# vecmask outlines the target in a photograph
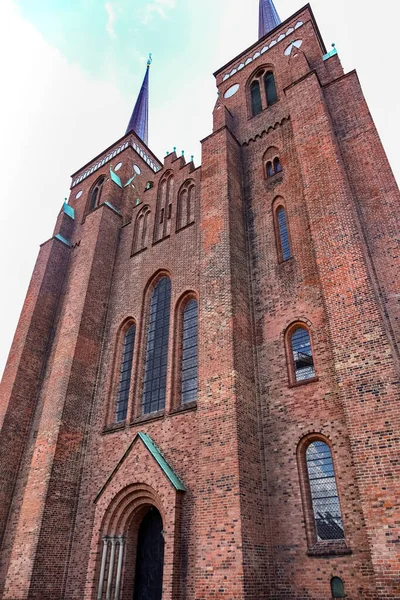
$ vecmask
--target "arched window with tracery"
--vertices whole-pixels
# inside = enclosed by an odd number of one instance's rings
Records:
[[[310,494],[315,528],[318,541],[335,540],[340,540],[344,539],[344,531],[335,475],[331,450],[329,445],[321,439],[311,439],[306,448],[305,454],[308,483]]]
[[[291,377],[294,383],[302,382],[315,377],[315,372],[313,355],[309,331],[304,325],[295,325],[290,331],[289,335],[290,343],[290,352],[292,360]]]
[[[156,216],[154,228],[154,241],[156,242],[170,235],[171,227],[172,207],[174,191],[174,178],[172,173],[168,172],[163,177],[159,185]]]
[[[151,213],[150,207],[146,205],[142,208],[137,216],[135,224],[133,243],[132,254],[139,252],[147,248],[148,244],[149,229]]]
[[[100,176],[94,184],[89,194],[88,208],[87,212],[93,211],[96,207],[100,205],[102,196],[103,188],[105,181],[105,176]]]
[[[250,98],[251,115],[255,116],[265,109],[275,104],[278,100],[278,96],[275,78],[273,71],[270,68],[260,67],[251,78],[248,89],[249,90]]]
[[[184,183],[184,184],[179,192],[178,198],[177,215],[177,230],[181,229],[194,222],[195,198],[195,183],[191,180]]]
[[[115,422],[120,422],[126,420],[129,398],[133,359],[136,330],[136,325],[132,322],[125,332],[123,338],[123,344],[120,364],[119,379],[116,402],[115,417]]]
[[[163,276],[158,281],[153,290],[150,303],[149,320],[145,364],[142,404],[142,409],[143,415],[162,410],[165,406],[169,333],[170,313],[171,291],[171,282],[168,276]]]
[[[181,403],[183,404],[197,400],[198,377],[198,303],[195,298],[191,298],[184,306],[182,318],[182,335],[181,358]]]

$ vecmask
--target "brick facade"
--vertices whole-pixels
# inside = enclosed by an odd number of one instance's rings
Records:
[[[162,515],[164,547],[163,600],[290,600],[325,600],[331,598],[331,579],[340,576],[349,600],[400,599],[399,550],[400,449],[399,366],[399,193],[354,71],[344,75],[337,53],[327,54],[309,5],[305,7],[215,74],[219,97],[214,110],[214,131],[202,141],[202,166],[198,168],[172,153],[162,162],[131,132],[74,175],[69,201],[60,212],[53,237],[42,245],[2,381],[0,408],[0,540],[0,599],[5,600],[95,600],[104,574],[102,598],[114,598],[119,579],[121,600],[133,598],[138,530],[151,505]],[[144,415],[142,409],[150,301],[160,277],[172,280],[165,409]],[[326,444],[332,456],[345,538],[325,541],[317,537],[306,458],[307,447],[315,440]],[[182,314],[186,301],[198,300],[198,401],[181,404]],[[114,422],[124,332],[128,323],[137,324],[126,420]],[[299,326],[309,334],[314,363],[312,377],[297,382],[290,336]],[[251,84],[263,72],[274,72],[278,101],[252,117]],[[283,256],[277,208],[285,210],[290,258]],[[100,176],[106,176],[99,204],[91,208],[91,191]],[[268,177],[266,162],[278,156],[281,169]],[[109,170],[121,162],[119,186]],[[126,186],[136,164],[141,172]],[[154,447],[142,442],[146,433]],[[225,93],[238,83],[236,94]]]

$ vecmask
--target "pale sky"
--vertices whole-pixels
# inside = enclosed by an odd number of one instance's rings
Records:
[[[160,159],[175,146],[188,157],[194,153],[197,166],[201,161],[199,141],[211,133],[211,114],[216,98],[213,72],[257,40],[258,0],[8,0],[1,0],[0,53],[2,60],[2,92],[0,98],[1,163],[4,170],[1,191],[0,241],[1,249],[0,278],[2,284],[1,307],[0,374],[5,364],[40,244],[51,236],[57,214],[65,197],[69,195],[70,175],[124,134],[144,73],[148,52],[153,52],[150,85],[149,146]],[[327,48],[334,41],[346,72],[356,67],[368,103],[396,177],[400,181],[399,119],[400,115],[400,85],[398,73],[400,2],[391,0],[314,0],[311,4]],[[300,0],[274,0],[282,21],[306,4]]]

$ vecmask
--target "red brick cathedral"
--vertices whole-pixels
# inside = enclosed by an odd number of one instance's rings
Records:
[[[335,48],[326,50],[309,4],[282,23],[271,0],[260,0],[259,40],[215,73],[218,97],[213,114],[213,130],[202,142],[202,167],[173,152],[160,161],[147,146],[149,67],[125,135],[72,175],[70,200],[60,210],[53,236],[41,246],[4,375],[0,407],[0,599],[6,600],[315,600],[338,598],[365,600],[400,599],[400,418],[399,385],[400,297],[399,192],[354,70],[345,75]]]

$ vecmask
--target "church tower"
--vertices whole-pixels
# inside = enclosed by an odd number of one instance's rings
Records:
[[[201,168],[171,152],[161,162],[148,147],[149,60],[140,93],[124,136],[73,174],[70,197],[60,210],[52,237],[42,244],[2,381],[0,403],[0,600],[323,600],[331,598],[374,600],[400,598],[400,446],[399,359],[400,321],[399,192],[367,106],[356,72],[344,73],[335,47],[327,52],[309,4],[282,23],[272,0],[260,0],[258,40],[214,74],[219,95],[213,111],[213,132],[203,139]]]

